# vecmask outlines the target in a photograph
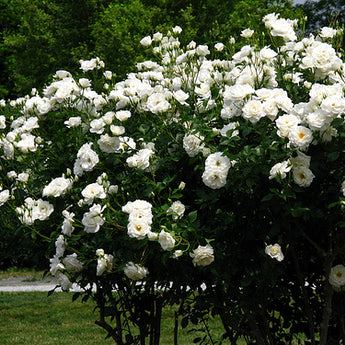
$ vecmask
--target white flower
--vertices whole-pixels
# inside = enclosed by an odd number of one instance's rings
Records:
[[[254,123],[258,122],[261,118],[265,116],[265,112],[264,110],[263,103],[258,100],[251,100],[246,103],[242,109],[243,113],[243,117],[253,123]]]
[[[167,213],[167,214],[171,214],[173,220],[176,220],[183,217],[185,211],[185,207],[183,203],[180,201],[176,201],[172,203],[172,205],[168,208]]]
[[[75,161],[74,168],[74,174],[77,175],[81,175],[85,171],[92,171],[95,166],[99,161],[99,158],[96,152],[91,149],[92,143],[85,143],[79,150],[77,156],[77,160]]]
[[[291,129],[288,136],[290,143],[296,147],[298,147],[303,150],[307,148],[312,141],[313,140],[313,136],[312,132],[309,128],[299,125],[292,128]]]
[[[76,127],[77,127],[81,125],[82,121],[80,117],[78,116],[76,117],[71,117],[63,123],[69,128]]]
[[[329,277],[329,283],[337,290],[341,288],[345,285],[345,268],[343,265],[339,264],[335,266],[331,268],[331,269]]]
[[[196,54],[200,56],[205,56],[209,54],[210,54],[210,52],[207,45],[198,45],[196,48]]]
[[[122,207],[122,211],[129,214],[133,211],[137,209],[138,210],[146,210],[147,212],[151,212],[152,205],[148,202],[144,200],[143,200],[138,199],[133,202],[129,201],[127,204]]]
[[[329,27],[322,27],[320,31],[319,36],[323,38],[332,38],[337,34],[337,30]]]
[[[141,39],[140,44],[145,47],[147,47],[151,45],[152,44],[152,40],[150,36],[145,36],[145,37]]]
[[[62,290],[65,291],[69,291],[72,287],[72,283],[66,275],[59,271],[58,271],[55,276],[57,278],[58,284],[59,285],[60,285]]]
[[[147,169],[150,165],[150,159],[154,153],[155,152],[150,149],[147,148],[139,150],[135,155],[127,158],[126,161],[129,167],[134,167],[143,170]]]
[[[79,81],[79,83],[82,88],[86,88],[91,86],[91,81],[89,79],[85,78],[80,78]]]
[[[138,239],[139,240],[144,239],[149,232],[151,231],[151,227],[149,223],[144,220],[146,219],[136,219],[134,220],[129,222],[127,226],[127,232],[129,236],[129,237]]]
[[[229,86],[225,85],[225,90],[223,94],[225,100],[240,101],[242,100],[249,95],[254,93],[255,91],[251,85],[247,84],[235,84],[237,85]]]
[[[162,93],[157,93],[157,92],[150,95],[147,100],[146,105],[149,111],[155,114],[158,114],[166,111],[170,109],[171,105],[170,104],[166,99],[164,94]]]
[[[178,90],[173,92],[173,95],[176,100],[182,105],[187,105],[189,104],[185,101],[189,98],[189,95],[182,90],[180,89]]]
[[[196,266],[206,266],[211,264],[214,260],[214,251],[211,245],[207,244],[206,246],[202,246],[200,245],[195,249],[193,251],[190,255],[193,260],[192,261],[195,267]]]
[[[301,187],[309,187],[311,184],[315,176],[309,168],[305,166],[297,166],[293,168],[293,178],[295,183]]]
[[[218,43],[216,43],[214,47],[217,51],[222,51],[224,48],[224,44],[220,42]]]
[[[175,240],[171,234],[163,230],[161,230],[161,231],[159,234],[158,241],[161,246],[163,250],[169,251],[173,249],[175,245]]]
[[[78,254],[74,253],[70,255],[68,255],[62,259],[62,261],[67,271],[72,272],[81,272],[83,269],[83,263],[77,259],[77,255]]]
[[[120,110],[115,113],[115,117],[120,121],[122,122],[125,121],[131,117],[131,112],[127,110]]]
[[[193,157],[194,157],[200,152],[201,152],[204,147],[204,142],[203,144],[204,137],[200,135],[196,134],[186,134],[183,139],[183,147],[188,155],[188,156]]]
[[[72,212],[70,212],[66,210],[62,211],[62,216],[63,214],[64,218],[62,226],[62,232],[64,235],[71,236],[72,232],[74,231],[73,222],[74,222],[73,217],[76,215]]]
[[[98,257],[97,261],[97,265],[96,272],[97,276],[101,276],[105,271],[110,272],[113,266],[113,256],[110,254],[105,254],[103,249],[98,249],[96,250],[96,254]]]
[[[0,206],[4,205],[9,199],[10,198],[10,194],[9,190],[6,189],[6,190],[1,191],[0,194]]]
[[[95,198],[103,199],[106,198],[106,194],[103,186],[97,183],[91,183],[85,187],[81,193],[84,198],[85,203],[90,204],[94,201]]]
[[[42,194],[43,197],[48,196],[58,197],[65,194],[67,191],[71,189],[72,185],[72,181],[73,180],[62,177],[58,177],[51,181],[48,185],[44,187]]]
[[[173,253],[173,258],[176,259],[179,257],[183,255],[183,251],[181,250],[175,250]]]
[[[118,151],[120,145],[120,141],[118,137],[112,137],[107,134],[105,134],[100,136],[100,139],[98,139],[97,143],[102,151],[108,153],[114,153]]]
[[[278,261],[282,261],[284,258],[284,256],[281,250],[281,249],[280,245],[276,243],[277,244],[271,245],[266,246],[265,251],[266,254],[270,256],[270,257],[275,259]]]
[[[64,254],[66,244],[66,242],[63,235],[59,235],[56,241],[55,240],[56,253],[56,257],[61,258]]]
[[[205,162],[205,169],[202,175],[202,179],[205,185],[213,189],[219,189],[225,186],[228,172],[231,166],[231,163],[228,157],[223,155],[221,152],[215,152],[217,153],[210,154],[207,158]]]
[[[149,273],[147,268],[144,267],[139,265],[132,262],[128,262],[125,267],[124,270],[125,275],[130,279],[133,280],[140,280],[146,277],[148,273]]]
[[[121,126],[113,125],[110,126],[110,131],[111,131],[113,135],[118,136],[123,135],[125,132],[125,127]]]
[[[245,38],[249,38],[252,37],[253,33],[254,35],[254,30],[252,30],[248,28],[246,29],[241,31],[241,32],[240,36]]]
[[[90,122],[90,131],[91,133],[102,134],[104,131],[105,123],[102,118],[98,118],[100,119],[95,119]]]
[[[282,179],[286,178],[286,174],[290,171],[292,166],[291,165],[288,161],[282,161],[284,162],[277,163],[271,168],[270,173],[269,179],[272,179],[276,177],[276,176],[280,176]]]
[[[104,210],[104,206],[103,209],[100,204],[95,204],[90,208],[88,212],[84,213],[82,221],[82,223],[84,226],[84,231],[90,233],[94,233],[98,232],[100,228],[104,223],[104,221],[105,221],[103,217],[102,212]]]
[[[279,116],[275,121],[276,125],[278,129],[277,134],[281,137],[288,137],[289,134],[293,128],[297,126],[300,122],[300,120],[296,115],[290,114],[284,114],[286,115]]]

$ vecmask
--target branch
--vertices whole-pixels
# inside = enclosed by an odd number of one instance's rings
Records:
[[[298,280],[301,288],[305,307],[305,311],[307,315],[309,329],[311,341],[311,344],[314,345],[316,344],[315,339],[315,333],[313,319],[313,315],[307,290],[305,286],[305,281],[302,273],[300,267],[295,249],[291,247],[293,259],[294,259],[295,266]]]

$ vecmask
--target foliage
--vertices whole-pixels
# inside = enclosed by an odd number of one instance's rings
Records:
[[[207,43],[217,41],[225,42],[230,36],[236,36],[249,25],[256,30],[261,17],[271,11],[279,11],[283,15],[292,18],[300,17],[301,13],[292,10],[291,1],[268,1],[246,0],[230,2],[218,1],[159,1],[129,0],[125,2],[117,0],[67,1],[49,1],[1,0],[0,41],[0,98],[13,98],[31,93],[32,84],[41,90],[57,69],[67,69],[72,72],[78,71],[78,57],[90,58],[98,55],[118,77],[117,81],[125,78],[126,74],[143,55],[139,42],[143,36],[159,31],[163,32],[174,25],[180,25],[185,29],[181,37],[181,43],[186,44],[193,40],[199,43]]]
[[[101,59],[80,60],[80,67],[84,74],[74,77],[67,71],[57,71],[52,82],[42,92],[4,104],[7,117],[1,117],[3,162],[1,173],[3,190],[0,194],[2,206],[35,234],[40,235],[50,244],[50,270],[64,290],[69,290],[75,281],[82,287],[82,300],[95,299],[99,313],[98,323],[117,344],[144,344],[147,337],[153,345],[159,345],[162,307],[178,304],[183,327],[189,323],[204,324],[205,335],[196,339],[200,344],[222,342],[212,339],[206,321],[208,314],[221,317],[225,332],[223,338],[234,344],[243,336],[249,344],[268,344],[291,343],[304,333],[311,344],[337,342],[345,339],[343,313],[345,277],[344,217],[345,179],[343,150],[345,102],[344,63],[340,57],[341,31],[327,28],[308,38],[296,37],[297,20],[283,18],[272,12],[263,17],[267,38],[249,28],[241,31],[242,48],[236,51],[233,41],[212,46],[190,42],[185,48],[179,40],[182,28],[176,25],[165,35],[159,32],[144,37],[140,43],[154,59],[137,63],[137,70],[118,82]]]

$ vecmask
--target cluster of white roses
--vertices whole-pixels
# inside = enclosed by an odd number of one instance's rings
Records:
[[[177,26],[166,37],[159,33],[144,38],[140,43],[147,48],[154,44],[153,51],[161,62],[145,61],[138,64],[136,73],[129,73],[126,79],[112,86],[104,85],[109,92],[100,94],[92,90],[92,82],[85,78],[75,80],[68,71],[57,71],[53,82],[43,90],[43,97],[34,90],[32,95],[10,102],[12,106],[21,109],[22,115],[12,122],[8,130],[4,117],[0,117],[0,146],[5,159],[14,160],[16,151],[25,154],[36,151],[39,145],[49,145],[33,134],[47,113],[66,107],[78,111],[79,116],[74,112],[64,122],[67,131],[72,131],[79,126],[88,136],[77,152],[73,167],[63,167],[67,174],[55,178],[43,188],[42,197],[63,197],[100,165],[101,154],[116,160],[116,155],[125,155],[126,168],[129,175],[133,169],[151,173],[159,169],[158,157],[161,149],[153,139],[132,137],[131,127],[126,125],[135,116],[144,118],[149,114],[162,119],[166,127],[179,122],[181,131],[170,138],[175,150],[180,150],[189,158],[199,157],[204,163],[204,169],[199,178],[207,188],[220,189],[227,185],[231,167],[235,165],[220,146],[209,145],[206,134],[193,126],[193,121],[184,121],[181,114],[192,109],[195,119],[201,119],[211,111],[218,111],[217,122],[205,117],[205,127],[211,127],[214,135],[221,139],[226,136],[241,137],[239,122],[254,125],[266,118],[270,121],[278,138],[286,143],[286,149],[292,149],[284,161],[273,165],[267,178],[272,179],[278,176],[283,179],[292,174],[294,182],[301,187],[309,187],[315,177],[310,168],[311,156],[307,155],[309,147],[318,140],[329,142],[338,134],[332,126],[332,121],[345,113],[344,78],[345,65],[330,44],[324,41],[337,33],[324,28],[318,36],[311,36],[298,41],[295,32],[296,21],[280,18],[274,12],[263,19],[272,36],[283,38],[285,43],[277,52],[268,46],[259,50],[247,44],[229,59],[208,61],[209,47],[192,42],[183,50],[176,35],[182,30]],[[68,287],[62,271],[81,267],[74,253],[64,258],[64,249],[78,222],[86,233],[96,234],[106,221],[103,212],[111,194],[118,192],[118,185],[110,185],[104,173],[96,182],[78,187],[82,197],[76,206],[89,208],[79,220],[72,205],[66,205],[63,215],[62,232],[57,242],[57,253],[51,261],[51,272],[60,276]],[[177,247],[176,235],[163,226],[160,232],[151,230],[153,222],[152,203],[138,199],[126,203],[121,210],[128,214],[127,234],[130,239],[157,241],[165,252],[175,249],[173,257],[177,258],[185,253]],[[41,199],[25,198],[25,204],[17,208],[18,216],[23,223],[30,225],[36,220],[46,220],[54,210],[50,203]],[[283,77],[305,90],[309,88],[308,101],[294,104],[287,91],[279,87],[279,68],[281,63],[283,67],[296,66]],[[200,245],[189,253],[195,266],[205,266],[213,263],[214,255],[212,245]],[[105,254],[104,249],[96,248],[97,276],[112,269],[113,254]],[[129,261],[124,270],[125,275],[135,280],[144,278],[148,273],[147,268]],[[99,58],[88,60],[80,60],[82,72],[103,68],[104,64]],[[175,222],[184,215],[185,206],[176,200],[167,211]],[[277,244],[266,248],[266,253],[280,261],[283,256]],[[7,189],[0,193],[0,205],[6,204],[13,193]],[[304,78],[303,71],[313,71],[317,82],[313,84]],[[250,37],[255,33],[249,29],[243,32],[242,37]],[[106,70],[103,75],[108,81],[112,79],[112,73]],[[219,52],[223,50],[224,45],[218,43],[215,48]],[[220,93],[211,92],[216,87]]]

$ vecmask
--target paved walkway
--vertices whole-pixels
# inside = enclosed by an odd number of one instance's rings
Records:
[[[32,280],[30,276],[29,277],[13,277],[0,279],[0,292],[16,292],[39,291],[50,291],[54,289],[57,284],[53,277],[46,278],[42,279]],[[70,291],[75,292],[80,290],[77,285],[73,285]],[[58,287],[55,291],[62,291]]]

